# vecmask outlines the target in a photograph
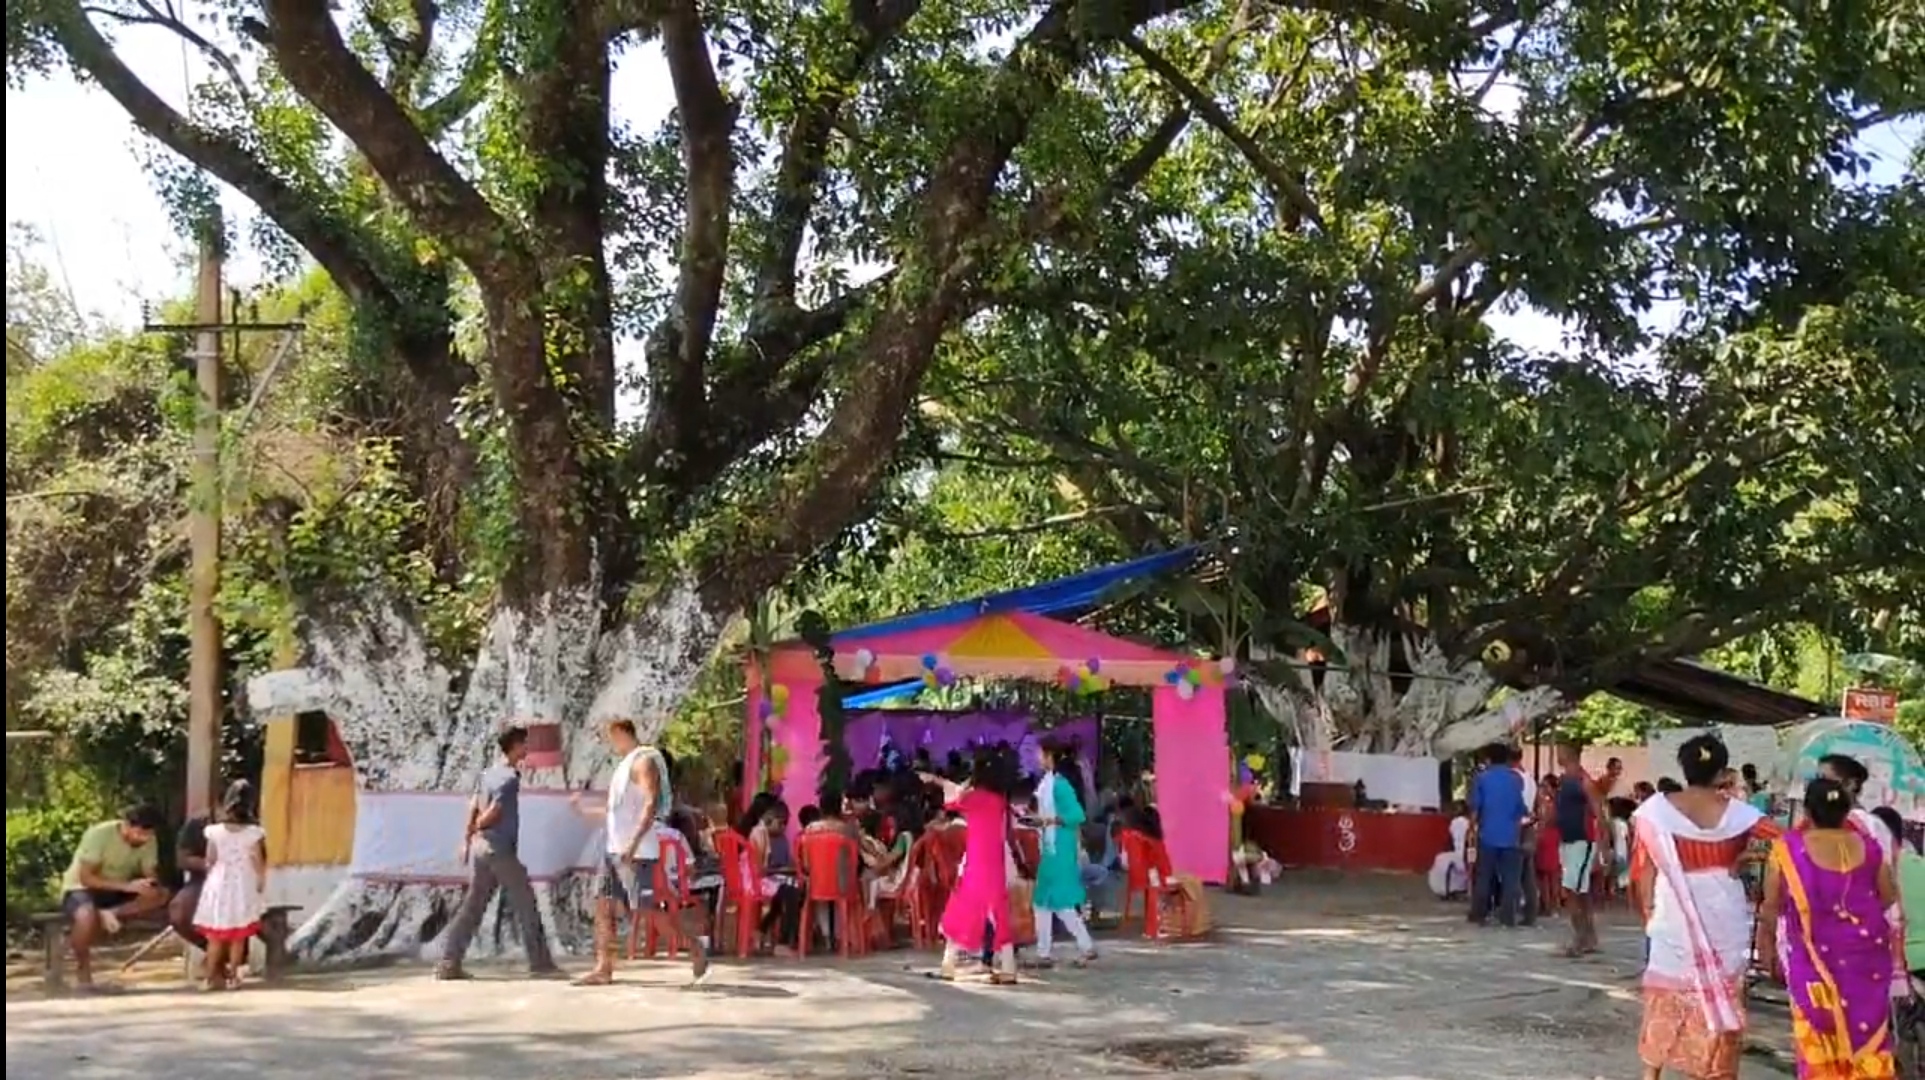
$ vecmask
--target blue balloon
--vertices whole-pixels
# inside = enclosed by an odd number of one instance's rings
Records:
[[[1165,681],[1172,686],[1182,681],[1183,677],[1183,672],[1176,670],[1172,670],[1165,673]]]
[[[936,668],[938,664],[938,658],[933,654],[925,654],[921,659],[921,664],[924,668],[932,670]]]

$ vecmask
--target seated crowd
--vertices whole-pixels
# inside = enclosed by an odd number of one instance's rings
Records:
[[[724,825],[720,806],[707,815],[678,804],[667,825],[686,842],[696,866],[690,890],[714,917],[726,906],[725,878],[733,876],[758,895],[760,912],[752,937],[755,952],[785,957],[795,954],[806,914],[812,921],[811,943],[841,944],[833,910],[824,903],[807,912],[802,852],[815,836],[828,834],[848,839],[859,863],[857,889],[865,944],[893,940],[899,917],[909,915],[909,902],[922,874],[945,863],[952,882],[961,856],[962,815],[944,804],[942,787],[924,781],[924,775],[959,775],[963,770],[959,754],[938,770],[924,752],[909,760],[890,752],[879,766],[854,775],[846,789],[825,785],[814,802],[795,810],[775,791],[756,793],[745,810]],[[1079,835],[1078,863],[1092,914],[1118,912],[1125,868],[1122,835],[1131,831],[1161,841],[1157,812],[1116,791],[1100,795]],[[1022,782],[1011,804],[1011,830],[1005,849],[1012,883],[1035,877],[1037,823],[1034,777]],[[723,857],[734,850],[741,860],[733,875],[724,872]],[[953,843],[940,843],[942,833],[956,832]],[[1027,913],[1029,903],[1019,900],[1012,908]]]

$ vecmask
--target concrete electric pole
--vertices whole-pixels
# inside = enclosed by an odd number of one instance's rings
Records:
[[[238,295],[223,319],[224,228],[218,212],[208,222],[201,239],[194,323],[146,323],[147,333],[193,334],[198,398],[195,421],[189,528],[190,552],[189,624],[190,646],[187,811],[194,815],[212,811],[218,780],[223,706],[221,629],[215,608],[219,588],[223,490],[221,471],[223,334],[232,334],[237,347],[241,334],[252,332],[299,332],[300,322],[267,323],[242,321]]]

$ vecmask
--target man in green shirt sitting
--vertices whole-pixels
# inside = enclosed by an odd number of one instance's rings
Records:
[[[120,818],[91,826],[85,831],[62,881],[62,910],[70,922],[69,939],[75,960],[77,985],[84,988],[92,986],[91,947],[100,936],[116,934],[123,919],[165,910],[170,895],[159,881],[159,850],[154,838],[165,822],[159,809],[144,805],[127,809]]]

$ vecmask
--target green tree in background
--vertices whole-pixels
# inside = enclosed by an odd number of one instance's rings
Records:
[[[1333,667],[1271,666],[1279,711],[1320,738],[1362,748],[1406,750],[1481,740],[1617,680],[1652,658],[1691,656],[1784,620],[1817,620],[1846,580],[1886,605],[1915,592],[1925,566],[1913,523],[1925,516],[1925,262],[1925,196],[1915,158],[1897,178],[1869,184],[1856,135],[1919,107],[1916,82],[1895,73],[1925,53],[1925,30],[1892,5],[1818,21],[1793,8],[1721,1],[1660,8],[1635,2],[1522,9],[1501,34],[1436,42],[1379,27],[1362,33],[1308,10],[1241,8],[1229,15],[1233,49],[1159,26],[1128,42],[1140,95],[1163,99],[1174,149],[1117,212],[1082,222],[1072,252],[1005,263],[995,315],[931,380],[954,451],[1010,458],[1081,493],[1078,507],[1132,548],[1219,540],[1228,584],[1205,606],[1252,654],[1281,660],[1313,646]],[[1564,319],[1572,349],[1548,356],[1495,337],[1486,316],[1523,305]],[[1304,627],[1307,605],[1320,605],[1321,636]]]

